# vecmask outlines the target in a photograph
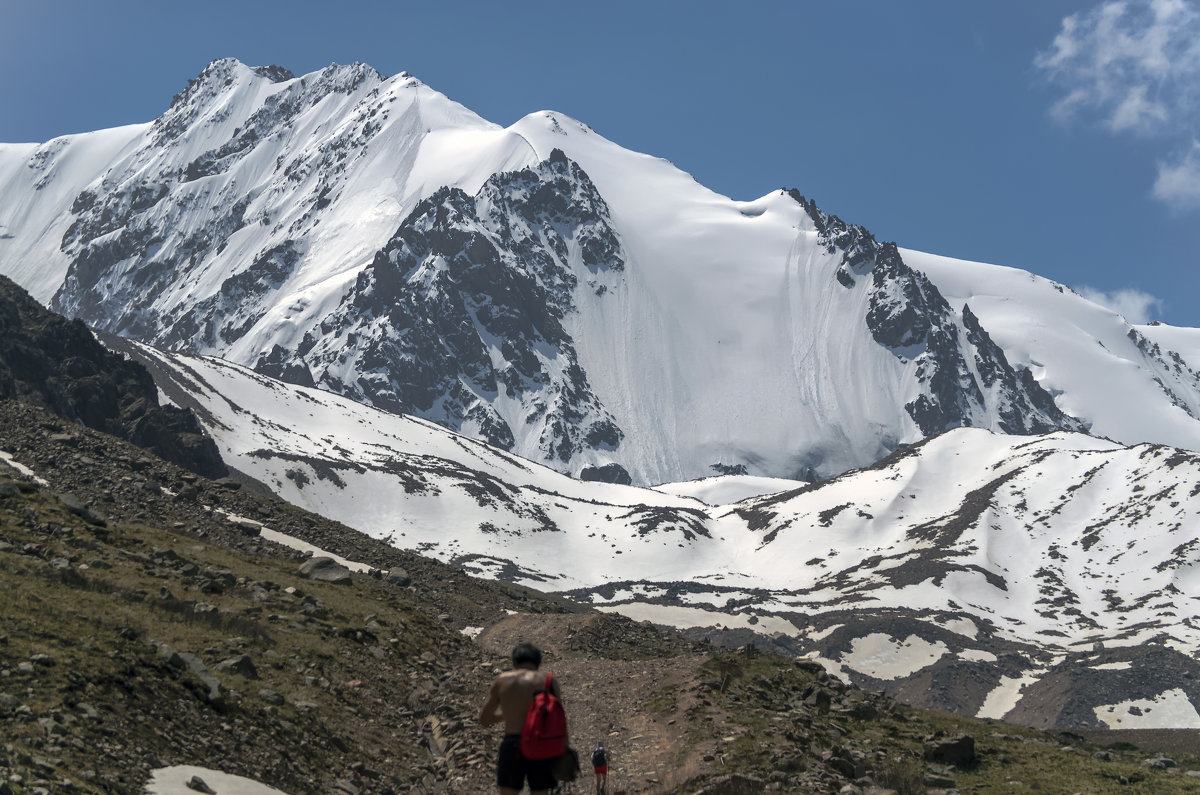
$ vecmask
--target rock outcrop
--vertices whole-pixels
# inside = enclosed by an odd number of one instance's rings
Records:
[[[203,431],[192,412],[169,406],[160,406],[154,381],[144,368],[106,350],[81,321],[69,321],[43,308],[11,280],[0,276],[0,398],[13,398],[38,405],[68,420],[123,438],[195,473],[216,478],[229,474],[213,442]]]

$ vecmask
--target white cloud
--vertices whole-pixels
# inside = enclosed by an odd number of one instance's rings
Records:
[[[1119,313],[1131,324],[1144,324],[1153,319],[1153,315],[1162,311],[1162,301],[1154,296],[1136,289],[1130,288],[1107,292],[1084,286],[1075,289],[1078,293],[1088,300]]]
[[[1193,144],[1172,162],[1160,162],[1152,196],[1178,210],[1200,209],[1200,145],[1192,141],[1200,125],[1200,5],[1197,0],[1110,0],[1090,10],[1067,16],[1050,48],[1036,57],[1035,64],[1063,93],[1050,109],[1051,115],[1062,122],[1078,120],[1100,124],[1111,132],[1155,136]]]
[[[1200,116],[1200,10],[1192,0],[1112,0],[1090,10],[1066,17],[1049,50],[1038,55],[1034,63],[1066,93],[1051,108],[1052,115],[1064,122],[1079,117],[1100,122],[1114,132],[1154,133],[1187,128]]]
[[[1153,188],[1153,195],[1158,199],[1178,209],[1200,209],[1200,141],[1194,140],[1188,150],[1175,163],[1159,162],[1158,175]]]

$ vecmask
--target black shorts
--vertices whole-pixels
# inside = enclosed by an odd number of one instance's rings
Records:
[[[521,791],[527,779],[531,791],[548,790],[553,789],[557,783],[552,772],[553,759],[539,760],[529,760],[522,755],[519,748],[521,734],[506,734],[501,741],[497,765],[497,786]]]

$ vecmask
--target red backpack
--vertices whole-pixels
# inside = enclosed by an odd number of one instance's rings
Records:
[[[551,690],[553,679],[553,674],[547,674],[543,688],[535,692],[526,716],[519,746],[521,754],[527,759],[538,760],[554,758],[564,754],[566,746],[567,723],[565,712],[560,701]]]

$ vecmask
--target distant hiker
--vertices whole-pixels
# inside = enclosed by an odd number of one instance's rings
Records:
[[[606,786],[608,770],[609,754],[601,742],[592,753],[592,764],[594,771],[597,795],[603,795],[606,791]]]
[[[551,769],[556,758],[565,748],[565,716],[561,716],[563,737],[557,741],[527,737],[524,743],[527,753],[522,751],[522,736],[526,731],[527,717],[532,722],[534,716],[530,709],[537,695],[539,705],[552,700],[544,694],[553,694],[555,700],[560,698],[558,684],[551,674],[538,671],[542,657],[541,651],[531,644],[522,643],[512,650],[512,670],[501,674],[493,681],[488,696],[481,709],[479,721],[483,726],[504,723],[505,733],[500,745],[497,766],[497,784],[501,795],[519,795],[527,781],[532,795],[549,792],[557,784]],[[550,751],[528,750],[534,745],[549,747]],[[532,758],[549,752],[548,758]]]

